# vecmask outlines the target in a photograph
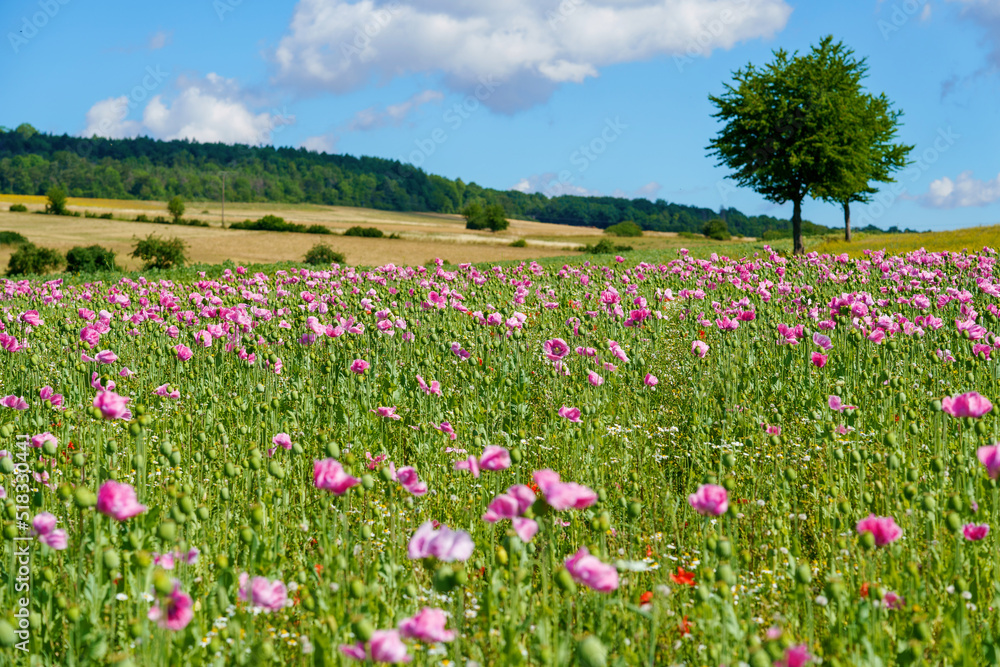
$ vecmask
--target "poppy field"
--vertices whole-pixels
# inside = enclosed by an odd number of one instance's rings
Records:
[[[749,257],[695,257],[687,252],[625,260],[360,268],[241,267],[2,283],[0,329],[0,514],[0,664],[33,665],[603,665],[983,665],[1000,663],[999,448],[995,400],[1000,382],[1000,293],[994,252],[782,256],[768,248]]]

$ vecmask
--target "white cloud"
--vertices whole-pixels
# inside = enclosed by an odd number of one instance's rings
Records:
[[[453,90],[470,92],[486,77],[506,83],[484,102],[496,110],[511,111],[542,102],[558,85],[598,76],[601,67],[662,56],[702,56],[750,39],[770,38],[784,27],[792,10],[784,0],[420,0],[354,0],[299,0],[287,34],[272,55],[276,66],[275,82],[307,92],[352,90],[370,83],[418,73],[441,73]]]
[[[337,137],[330,135],[318,135],[308,137],[302,142],[301,147],[309,151],[320,153],[326,153],[331,154],[334,152],[337,142]]]
[[[87,112],[87,125],[83,136],[97,135],[115,138],[144,134],[162,140],[189,139],[205,142],[237,143],[254,145],[271,143],[273,134],[296,120],[284,111],[254,112],[242,98],[236,81],[211,73],[202,80],[181,78],[176,82],[180,92],[168,102],[162,94],[152,97],[143,109],[141,121],[125,120],[130,108],[139,103],[124,96],[98,102]]]
[[[170,44],[172,40],[172,33],[160,30],[153,34],[150,38],[147,46],[149,50],[153,51],[161,49]]]
[[[630,192],[618,189],[612,192],[612,196],[621,198],[632,199],[643,198],[655,200],[656,196],[664,187],[656,181],[652,181]]]
[[[601,196],[601,192],[576,185],[571,182],[560,182],[556,173],[552,172],[548,172],[540,174],[535,174],[521,179],[510,189],[526,193],[542,193],[550,197],[565,195],[594,196]]]
[[[141,122],[126,120],[129,110],[129,99],[126,95],[100,101],[94,104],[86,115],[86,127],[81,135],[85,137],[99,136],[116,139],[137,136],[141,130]]]
[[[444,99],[444,95],[439,91],[431,90],[425,90],[398,104],[388,106],[381,110],[376,107],[370,107],[358,112],[348,124],[348,131],[358,131],[373,130],[392,125],[397,126],[403,123],[408,115],[427,103],[434,102],[439,102]]]
[[[928,192],[919,198],[923,205],[933,208],[948,209],[975,206],[984,206],[1000,200],[1000,173],[995,179],[984,181],[973,178],[971,171],[964,171],[954,181],[947,176],[933,181],[928,188]]]

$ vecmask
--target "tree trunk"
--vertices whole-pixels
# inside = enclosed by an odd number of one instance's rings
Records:
[[[851,240],[850,212],[849,201],[843,201],[843,207],[845,226],[845,241],[850,242]]]
[[[804,246],[802,238],[801,202],[801,198],[796,198],[793,203],[793,215],[792,219],[793,233],[793,255],[799,255],[804,254]]]

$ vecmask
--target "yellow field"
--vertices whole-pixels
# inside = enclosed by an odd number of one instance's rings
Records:
[[[858,235],[849,243],[845,242],[842,237],[829,236],[807,244],[807,250],[822,253],[840,254],[845,252],[853,258],[863,255],[865,249],[876,250],[884,249],[893,254],[905,253],[923,248],[929,251],[978,251],[987,246],[993,248],[1000,247],[1000,225],[967,228],[952,231],[909,234]]]

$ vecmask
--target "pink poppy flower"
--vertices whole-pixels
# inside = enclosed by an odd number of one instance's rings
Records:
[[[130,485],[112,480],[108,480],[99,488],[96,509],[100,512],[120,522],[127,520],[146,511],[147,507],[137,502],[135,489]]]
[[[575,554],[564,561],[564,565],[574,580],[596,591],[608,593],[617,589],[619,584],[618,573],[614,566],[606,564],[596,557],[591,555],[586,547],[581,547]]]
[[[587,379],[590,384],[595,387],[600,386],[604,383],[604,379],[600,375],[594,371],[589,371],[588,374]]]
[[[890,544],[902,536],[902,529],[897,525],[892,517],[880,517],[870,514],[869,517],[858,522],[856,529],[859,534],[867,532],[871,533],[875,539],[875,544],[880,547]]]
[[[358,375],[362,375],[370,366],[369,362],[365,361],[361,359],[355,359],[350,366],[350,371]]]
[[[843,404],[841,397],[834,395],[830,395],[828,398],[828,407],[832,410],[841,412],[850,409],[852,410],[857,409],[857,406]]]
[[[813,334],[812,339],[813,343],[825,351],[831,350],[833,346],[831,339],[827,336],[817,332]]]
[[[474,478],[478,478],[480,474],[479,460],[474,456],[470,455],[467,459],[454,462],[454,470],[467,470],[473,474]]]
[[[131,411],[126,407],[130,399],[119,395],[111,391],[100,391],[94,399],[93,406],[100,410],[104,419],[110,420],[121,419],[131,419]]]
[[[818,368],[823,368],[826,364],[828,360],[828,355],[824,355],[818,352],[813,352],[811,356],[811,360],[814,366]]]
[[[178,344],[172,348],[175,352],[177,357],[180,361],[186,361],[190,360],[193,354],[192,350],[188,347],[182,344]]]
[[[428,489],[426,484],[419,481],[418,475],[416,471],[413,467],[408,466],[399,469],[396,473],[396,478],[406,491],[416,496],[422,496],[426,493]]]
[[[183,630],[189,624],[193,617],[193,602],[191,597],[180,590],[180,584],[179,580],[174,580],[174,588],[171,594],[156,601],[147,614],[148,619],[157,623],[159,627],[175,631]]]
[[[456,635],[455,631],[445,630],[446,616],[442,610],[428,607],[423,607],[415,616],[404,619],[399,623],[398,628],[401,634],[405,637],[417,640],[428,644],[452,641]]]
[[[428,395],[441,395],[441,389],[439,381],[434,380],[428,385],[422,376],[418,375],[416,377],[417,382],[423,392]]]
[[[479,461],[479,467],[484,470],[494,471],[498,471],[506,469],[510,467],[512,462],[507,448],[495,445],[489,445],[485,447],[484,452]]]
[[[644,384],[648,387],[654,387],[658,385],[658,378],[654,375],[647,373],[644,379]]]
[[[428,521],[420,526],[409,542],[408,547],[408,557],[412,560],[432,557],[444,562],[465,561],[469,558],[474,550],[475,545],[470,535],[462,530],[452,530],[445,526],[435,531],[433,523]]]
[[[29,407],[27,402],[22,397],[18,397],[14,395],[9,395],[0,399],[0,404],[1,406],[17,410],[25,410]]]
[[[574,423],[579,423],[581,422],[580,418],[581,412],[579,408],[574,407],[563,406],[558,411],[559,416],[565,418]]]
[[[963,535],[967,541],[979,541],[985,538],[988,534],[990,529],[988,524],[983,524],[979,525],[973,524],[967,524],[963,526]]]
[[[319,489],[327,490],[339,496],[345,494],[348,489],[360,483],[360,480],[346,473],[339,462],[334,459],[314,460],[314,486]]]
[[[371,655],[371,661],[375,663],[386,663],[393,664],[410,662],[412,658],[407,652],[406,645],[401,641],[398,630],[378,630],[373,633],[368,645]],[[367,657],[364,643],[358,642],[352,645],[339,645],[341,653],[355,660],[366,661]]]
[[[696,340],[692,342],[691,349],[691,353],[699,357],[700,358],[704,358],[707,354],[710,348],[709,348],[708,344],[700,340]]]
[[[776,667],[803,667],[811,661],[812,657],[806,645],[797,645],[786,649],[784,658],[775,662]]]
[[[287,433],[279,433],[272,438],[272,443],[277,446],[280,446],[289,451],[292,447],[292,443],[290,437]]]
[[[41,448],[46,441],[51,441],[57,445],[59,441],[50,432],[44,432],[31,437],[31,447],[36,448]]]
[[[118,356],[110,350],[102,350],[95,355],[95,360],[103,364],[111,364],[118,360]]]
[[[35,516],[33,520],[33,528],[40,542],[48,546],[54,550],[65,550],[68,545],[67,533],[63,530],[55,528],[57,521],[55,516],[48,512],[44,512]]]
[[[252,606],[257,607],[269,612],[281,610],[287,603],[287,589],[284,583],[279,580],[271,581],[264,577],[255,577],[250,581],[248,573],[241,573],[240,580],[239,598],[244,601],[248,601]]]
[[[719,516],[726,512],[728,508],[728,494],[725,488],[715,485],[710,484],[700,485],[695,494],[689,496],[689,503],[699,514],[706,515]]]
[[[549,360],[556,361],[563,359],[570,350],[565,340],[558,338],[553,338],[544,342],[542,347],[543,353]]]
[[[888,610],[896,610],[905,607],[906,602],[903,597],[892,591],[888,591],[883,598],[883,603]]]
[[[977,448],[977,458],[986,468],[991,479],[996,479],[1000,474],[1000,445],[995,444]]]
[[[119,373],[120,377],[123,377],[128,378],[134,375],[134,372],[132,371],[127,367],[123,367],[120,371]]]
[[[575,483],[561,481],[559,474],[549,469],[543,469],[535,472],[533,477],[536,484],[545,497],[546,503],[557,511],[563,511],[569,509],[584,509],[596,503],[598,495],[591,488]]]
[[[375,409],[371,410],[371,412],[376,412],[380,416],[384,418],[395,420],[400,420],[401,416],[397,415],[395,412],[397,408],[395,407],[386,407],[382,406]]]
[[[980,418],[991,411],[993,406],[989,400],[978,393],[974,391],[952,397],[945,397],[942,401],[942,407],[943,411],[952,416],[958,418],[972,417],[973,418]]]
[[[448,421],[442,421],[440,426],[434,427],[440,431],[447,434],[451,440],[455,440],[457,437],[457,435],[452,427]]]
[[[50,386],[46,385],[39,392],[39,398],[44,401],[48,400],[54,408],[62,405],[64,398],[61,394],[56,394]]]
[[[38,312],[34,310],[30,310],[23,313],[18,317],[21,321],[32,326],[40,326],[43,322],[40,318]]]

